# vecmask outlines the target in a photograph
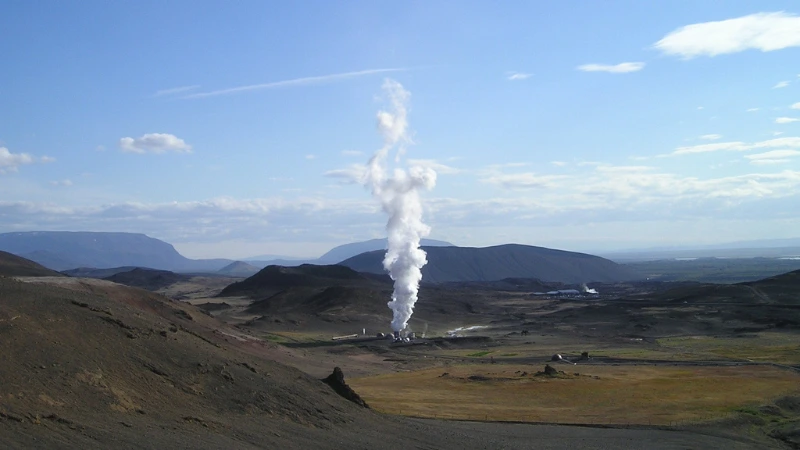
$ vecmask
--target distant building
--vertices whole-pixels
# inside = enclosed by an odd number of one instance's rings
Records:
[[[545,294],[552,296],[576,296],[581,294],[581,292],[575,289],[562,289],[564,290],[559,290],[549,291]]]

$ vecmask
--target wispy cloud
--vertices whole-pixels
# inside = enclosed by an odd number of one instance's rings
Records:
[[[638,71],[644,68],[646,64],[643,62],[624,62],[616,65],[596,64],[587,64],[576,67],[579,70],[587,72],[597,72],[620,73],[626,73]]]
[[[312,160],[316,159],[316,155],[312,154],[308,154],[303,157],[307,160]]]
[[[364,178],[366,171],[366,166],[363,164],[352,164],[346,168],[331,170],[324,173],[324,176],[343,179],[345,183],[361,183]]]
[[[800,121],[800,118],[784,117],[780,117],[775,119],[775,123],[778,124],[786,124]]]
[[[723,137],[719,134],[707,134],[699,137],[699,139],[706,140],[717,140]]]
[[[292,79],[266,83],[241,86],[213,91],[192,94],[182,97],[188,99],[203,98],[222,95],[232,94],[260,90],[288,87],[314,85],[346,80],[348,79],[371,75],[408,70],[407,68],[386,68],[384,69],[374,69],[342,73]]]
[[[498,173],[484,177],[480,181],[489,184],[499,185],[506,188],[519,189],[540,189],[553,188],[556,186],[556,182],[565,178],[563,175],[543,175],[535,173],[502,174]]]
[[[800,148],[800,137],[786,137],[751,143],[746,143],[738,141],[707,144],[680,147],[668,155],[659,155],[662,156],[673,156],[721,151],[746,151],[763,148]]]
[[[533,74],[528,73],[514,72],[508,72],[507,75],[507,79],[511,81],[525,80],[526,79],[532,76]]]
[[[356,150],[343,150],[340,155],[351,157],[357,157],[364,156],[364,152]]]
[[[795,109],[800,109],[800,102],[799,102],[792,104],[790,108]]]
[[[58,180],[50,181],[50,185],[54,186],[63,187],[69,187],[73,185],[72,181],[68,179],[63,179],[65,180]]]
[[[119,146],[123,152],[141,154],[148,153],[163,153],[169,151],[173,151],[179,153],[191,153],[191,145],[186,144],[183,140],[171,134],[161,133],[149,133],[138,138],[124,137],[119,140]]]
[[[787,87],[791,83],[788,81],[779,81],[775,86],[774,84],[773,89],[778,89]]]
[[[179,94],[187,92],[193,90],[198,89],[201,85],[192,85],[188,86],[184,86],[166,89],[157,91],[156,93],[151,96],[155,97],[159,97],[163,96]]]
[[[407,163],[409,167],[418,166],[432,169],[438,174],[457,174],[461,172],[461,170],[457,168],[440,163],[433,159],[409,159]]]
[[[760,110],[760,108],[756,107],[754,108],[750,108],[745,111],[747,112],[756,112]]]
[[[752,164],[757,165],[780,164],[791,162],[791,158],[800,156],[800,150],[790,150],[786,149],[784,150],[775,150],[757,154],[745,155],[745,156]]]
[[[765,52],[800,46],[800,17],[782,12],[763,12],[732,19],[699,23],[684,26],[668,34],[652,46],[666,54],[679,56],[687,59],[700,56],[714,56],[735,53],[753,49]]]

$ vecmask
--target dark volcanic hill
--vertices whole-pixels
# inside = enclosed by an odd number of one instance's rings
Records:
[[[677,287],[660,292],[626,298],[620,298],[603,303],[591,302],[579,308],[555,312],[536,321],[537,325],[559,323],[574,326],[583,333],[591,334],[597,330],[611,330],[621,336],[654,338],[685,335],[740,335],[744,333],[772,330],[796,330],[800,328],[800,271],[795,271],[758,281],[735,284],[715,284],[685,283]]]
[[[606,259],[592,255],[517,244],[507,244],[498,246],[481,248],[459,247],[423,247],[427,254],[428,263],[422,270],[424,283],[460,282],[479,281],[494,281],[509,278],[533,278],[548,282],[575,283],[627,281],[642,278],[638,274],[623,266]],[[359,272],[384,273],[382,262],[385,251],[372,251],[346,260],[340,263]]]
[[[317,266],[317,265],[304,264],[296,267],[268,266],[249,278],[232,284],[221,291],[219,297],[236,296],[263,297],[273,295],[279,292],[293,288],[315,288],[339,285],[362,285],[371,283],[369,278],[347,267],[336,265]]]
[[[0,251],[0,276],[64,276],[37,263],[10,253]]]
[[[168,271],[143,268],[134,268],[133,270],[120,272],[104,278],[104,279],[129,286],[136,287],[148,290],[153,291],[169,286],[180,281],[188,280],[192,276],[179,274]]]
[[[298,266],[304,264],[324,265],[337,264],[344,260],[366,252],[378,250],[385,250],[389,241],[385,238],[345,244],[335,247],[318,258],[314,259],[286,259],[282,258],[268,259],[247,258],[248,261],[260,267],[265,267],[269,265],[276,265],[288,267]],[[421,245],[426,246],[453,246],[450,242],[428,239],[421,239]]]
[[[78,268],[61,271],[64,274],[68,276],[75,277],[92,278],[103,279],[122,272],[127,272],[137,268],[133,266],[123,266],[125,267],[105,268],[100,269],[88,267],[78,267]]]
[[[80,267],[109,268],[127,266],[148,267],[157,269],[190,272],[191,271],[215,271],[232,262],[224,259],[194,260],[186,258],[177,252],[171,244],[137,233],[77,232],[17,232],[0,234],[0,249],[32,260],[54,270],[65,270]]]
[[[800,269],[783,274],[756,281],[733,284],[690,284],[664,292],[661,296],[662,299],[678,303],[682,302],[692,304],[714,304],[725,303],[751,305],[773,305],[777,304],[794,305],[800,305]]]
[[[235,261],[228,265],[217,271],[218,273],[231,276],[247,277],[256,273],[260,270],[260,268],[242,261]]]
[[[386,250],[388,243],[388,239],[385,238],[381,239],[374,239],[366,241],[346,244],[335,247],[318,258],[318,264],[336,264],[347,259],[366,252],[381,250]],[[421,245],[428,247],[451,247],[455,245],[448,242],[430,239],[421,239]]]

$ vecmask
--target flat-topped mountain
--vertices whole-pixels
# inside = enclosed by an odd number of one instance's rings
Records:
[[[641,279],[640,275],[623,266],[601,257],[586,254],[525,245],[509,244],[482,248],[460,247],[423,247],[427,254],[428,263],[422,269],[424,283],[462,282],[475,281],[494,281],[509,278],[533,278],[548,282],[575,283],[598,282],[614,282]],[[385,273],[382,263],[385,251],[373,251],[355,256],[339,263],[360,272]]]
[[[147,267],[157,269],[179,271],[216,271],[233,261],[224,259],[192,260],[178,253],[172,245],[160,240],[138,233],[106,232],[63,232],[37,231],[35,232],[16,232],[0,234],[0,249],[34,261],[53,270],[66,270],[80,267],[109,268],[125,266]]]

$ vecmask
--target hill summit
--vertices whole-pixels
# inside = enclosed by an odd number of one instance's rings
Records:
[[[557,282],[573,284],[591,282],[616,282],[633,280],[643,278],[630,269],[604,258],[588,254],[517,244],[507,244],[482,248],[460,247],[423,247],[427,254],[428,263],[422,268],[423,282],[432,283],[482,281],[495,281],[510,278],[534,278],[548,282]],[[371,251],[348,259],[339,263],[360,272],[377,273],[385,273],[382,263],[385,251]]]

